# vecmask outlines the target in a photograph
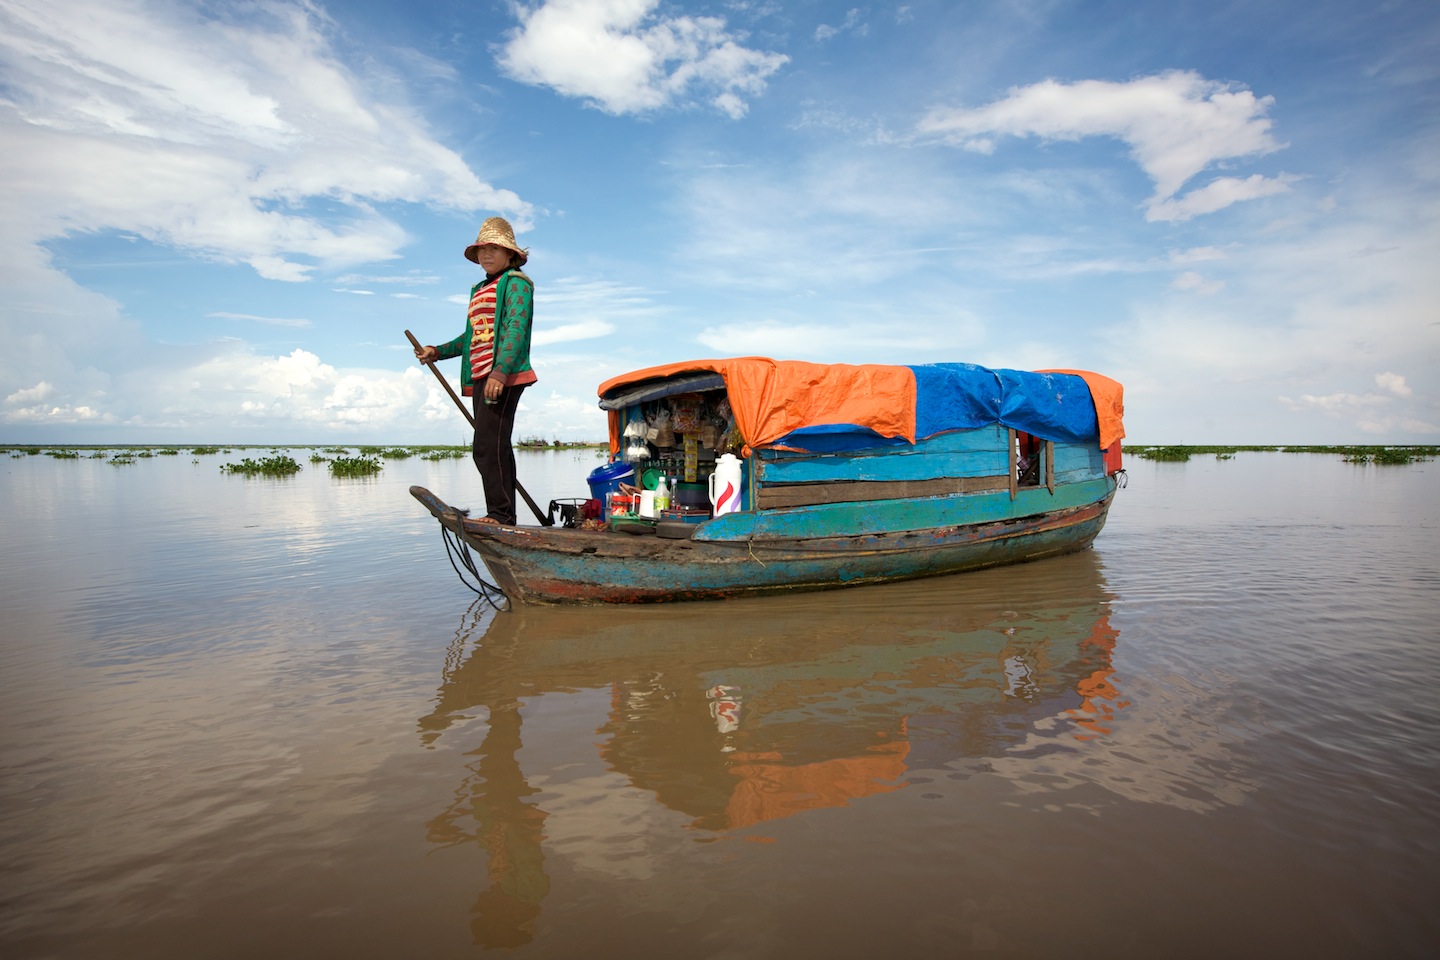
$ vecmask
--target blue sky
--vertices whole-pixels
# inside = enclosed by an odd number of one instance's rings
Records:
[[[1440,443],[1440,6],[1430,0],[1233,3],[994,2],[877,4],[615,0],[191,3],[162,0],[0,0],[0,325],[0,443],[461,443],[465,422],[405,344],[405,328],[430,344],[458,335],[476,268],[461,256],[485,217],[499,213],[516,223],[538,291],[533,359],[540,379],[523,400],[516,435],[588,440],[604,436],[595,385],[629,369],[690,358],[755,354],[827,362],[973,362],[995,367],[1095,369],[1126,385],[1128,439],[1143,443]]]

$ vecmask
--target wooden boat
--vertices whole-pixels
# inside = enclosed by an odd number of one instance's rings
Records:
[[[647,453],[681,445],[653,427],[656,411],[685,407],[687,427],[715,427],[717,449],[729,443],[742,454],[741,509],[692,524],[679,538],[618,532],[624,522],[603,529],[488,525],[469,518],[421,486],[410,491],[447,530],[476,552],[503,592],[518,603],[637,602],[709,599],[820,589],[946,574],[1049,557],[1085,548],[1099,535],[1118,484],[1123,397],[1119,383],[1089,372],[993,370],[970,364],[888,365],[826,365],[758,358],[692,361],[639,370],[600,385],[600,406],[609,412],[612,458],[635,449],[637,433],[648,433]],[[703,477],[706,459],[697,438],[685,468]]]

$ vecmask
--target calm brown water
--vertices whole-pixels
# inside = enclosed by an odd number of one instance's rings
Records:
[[[1067,558],[939,580],[799,597],[626,609],[530,609],[499,615],[458,584],[433,523],[405,490],[421,482],[455,503],[480,502],[469,462],[392,461],[377,481],[337,481],[313,466],[288,482],[220,475],[237,455],[158,457],[128,466],[35,457],[0,460],[0,573],[0,957],[473,957],[748,957],[1419,957],[1440,952],[1440,630],[1440,513],[1436,464],[1359,468],[1325,455],[1252,454],[1173,465],[1136,461],[1095,549]],[[582,495],[592,455],[525,454],[521,477],[536,499]]]

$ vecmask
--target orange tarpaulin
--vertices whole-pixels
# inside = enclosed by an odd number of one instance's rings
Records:
[[[642,369],[612,378],[599,386],[599,396],[680,375],[714,373],[724,379],[731,409],[745,442],[752,448],[791,443],[798,431],[806,432],[809,445],[829,426],[855,426],[885,439],[917,442],[917,411],[924,413],[924,435],[998,422],[1049,439],[1072,441],[1098,436],[1100,449],[1113,449],[1118,457],[1118,442],[1123,436],[1123,388],[1117,381],[1085,370],[1048,370],[1037,374],[984,368],[971,364],[926,364],[921,366],[825,364],[748,357],[686,361]],[[1096,419],[1094,427],[1087,421],[1090,410],[1076,407],[1045,373],[1080,377],[1089,393]],[[618,452],[621,425],[617,411],[610,410],[611,453]]]
[[[826,364],[748,357],[680,362],[643,369],[615,377],[599,386],[600,396],[617,387],[691,372],[708,371],[720,374],[726,381],[732,412],[747,443],[756,447],[765,445],[797,429],[818,424],[852,424],[869,428],[884,437],[902,437],[913,443],[915,424],[915,384],[913,372],[905,366]],[[612,416],[612,448],[615,443],[615,420]]]
[[[1110,448],[1113,443],[1124,438],[1123,417],[1124,409],[1122,384],[1100,374],[1087,371],[1067,369],[1054,369],[1039,372],[1070,374],[1081,377],[1085,382],[1090,392],[1097,416],[1099,431],[1099,446],[1102,450]]]

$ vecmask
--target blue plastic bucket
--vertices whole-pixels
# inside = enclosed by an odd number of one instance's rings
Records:
[[[619,485],[623,482],[634,484],[635,471],[633,466],[620,460],[598,467],[590,473],[587,480],[593,498],[605,503],[606,494],[619,492]]]

